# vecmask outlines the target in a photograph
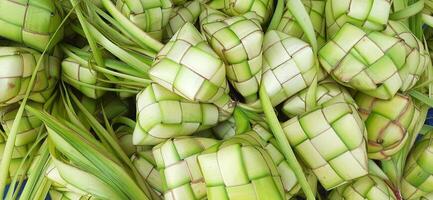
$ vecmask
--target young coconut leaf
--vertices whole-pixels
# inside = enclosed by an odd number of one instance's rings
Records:
[[[287,162],[293,171],[305,195],[307,200],[311,200],[315,199],[315,193],[313,192],[300,164],[297,159],[286,137],[283,129],[273,109],[272,105],[271,100],[267,94],[264,86],[262,83],[260,90],[259,89],[260,101],[265,115],[266,121],[276,140],[280,149],[284,156]]]
[[[28,173],[28,178],[25,184],[24,188],[20,194],[19,199],[25,200],[36,199],[41,199],[46,197],[51,186],[50,181],[45,177],[45,173],[47,169],[49,160],[50,160],[50,155],[48,150],[48,146],[47,142],[44,142],[39,149],[39,150],[32,162],[31,168]]]
[[[65,121],[60,121],[47,113],[41,112],[27,106],[26,109],[43,121],[47,127],[50,139],[55,148],[73,162],[75,166],[68,164],[56,157],[57,161],[55,161],[56,167],[60,167],[59,172],[63,172],[62,177],[66,176],[65,180],[72,184],[101,198],[115,198],[124,199],[129,198],[136,199],[147,199],[151,198],[150,194],[146,194],[137,184],[122,164],[120,160],[108,151],[97,141],[82,129]],[[81,177],[87,177],[90,182],[84,181]],[[96,187],[92,186],[91,182],[99,185]],[[57,150],[51,150],[52,155]],[[76,173],[82,174],[78,177]],[[100,192],[100,189],[105,192]]]

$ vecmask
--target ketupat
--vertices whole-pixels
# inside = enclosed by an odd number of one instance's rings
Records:
[[[258,145],[263,148],[269,155],[277,168],[278,173],[281,177],[281,181],[283,185],[285,195],[285,199],[289,199],[299,195],[301,195],[301,188],[295,175],[289,164],[285,159],[283,154],[281,152],[273,135],[260,125],[254,124],[251,131],[250,131],[234,136],[234,138],[248,141],[249,142],[254,145]],[[313,189],[316,188],[317,183],[317,179],[313,173],[309,170],[305,170],[305,172],[310,185]]]
[[[108,87],[112,86],[108,82],[104,75],[96,71],[90,66],[88,62],[82,62],[71,57],[67,57],[61,62],[62,74],[63,80],[74,87],[81,91],[85,95],[91,98],[96,99],[104,95],[106,91],[99,88]]]
[[[158,145],[153,148],[153,154],[158,169],[162,175],[163,187],[163,191],[165,199],[201,199],[206,197],[206,186],[198,162],[197,157],[201,152],[217,143],[217,140],[206,138],[202,138],[182,137],[168,140],[165,142]]]
[[[238,199],[242,198],[249,199],[284,199],[284,192],[281,178],[275,165],[265,149],[235,137],[219,144],[215,145],[201,153],[197,158],[199,163],[207,189],[207,197],[209,200],[220,199]]]
[[[59,73],[60,61],[57,57],[46,55],[43,56],[37,51],[23,47],[4,47],[0,47],[0,64],[4,70],[0,75],[0,87],[2,90],[0,93],[0,106],[8,105],[19,101],[24,98],[25,92],[29,84],[30,79],[33,72],[36,67],[38,60],[42,56],[41,64],[36,75],[36,80],[30,94],[29,99],[30,99],[36,102],[43,103],[49,98],[56,87],[57,80],[59,79]]]
[[[209,7],[210,6],[202,5],[202,10],[199,16],[200,28],[200,32],[204,32],[202,24],[206,24],[211,22],[215,22],[222,21],[230,16],[220,11]]]
[[[327,0],[326,3],[325,14],[326,12],[326,26],[328,39],[332,38],[346,23],[350,23],[364,29],[371,30],[379,31],[384,30],[388,20],[391,9],[391,2],[387,0],[373,0],[369,1],[359,0]]]
[[[184,24],[188,22],[194,24],[195,22],[198,18],[201,12],[201,5],[199,0],[192,0],[194,1],[189,1],[176,7],[174,7],[173,11],[172,11],[167,25],[165,26],[164,37],[170,39]]]
[[[357,179],[351,183],[341,186],[332,191],[328,197],[329,200],[353,200],[357,199],[374,200],[397,200],[393,190],[389,187],[387,183],[379,177],[374,175],[368,175]]]
[[[47,170],[44,175],[51,181],[50,192],[49,191],[50,196],[53,200],[74,199],[93,199],[96,197],[94,197],[85,191],[74,186],[70,184],[65,180],[64,180],[56,167],[52,161],[51,161]]]
[[[63,28],[58,26],[60,26],[62,19],[54,1],[48,0],[23,0],[15,1],[8,0],[0,2],[0,36],[14,41],[22,43],[41,52],[43,51],[51,39],[52,41],[48,47],[49,50],[56,45],[59,41],[63,39]],[[57,34],[54,34],[59,27],[59,30]]]
[[[261,24],[266,24],[272,15],[273,7],[273,0],[211,0],[208,5],[212,8],[216,9],[220,9],[227,14],[232,16],[241,15],[250,12],[255,12],[259,18],[258,19]]]
[[[234,107],[233,102],[228,94],[229,90],[225,75],[225,67],[224,63],[210,47],[197,29],[190,23],[186,23],[161,50],[156,57],[154,63],[149,71],[149,75],[152,80],[171,91],[189,100],[209,103],[213,103],[223,110],[229,115],[233,112]]]
[[[365,138],[367,133],[364,125],[356,109],[353,105],[346,103],[335,103],[328,105],[323,105],[313,110],[293,118],[283,123],[282,126],[289,142],[297,154],[305,163],[308,168],[311,169],[325,189],[329,190],[346,183],[354,179],[368,174],[366,144]]]
[[[224,121],[225,117],[214,104],[189,101],[157,84],[152,84],[137,95],[137,121],[133,135],[133,145],[155,145],[173,137],[191,135],[195,132],[204,129],[209,128],[215,125],[220,121]]]
[[[398,93],[392,98],[388,100],[384,100],[376,98],[360,93],[359,93],[354,97],[359,109],[359,113],[364,122],[367,129],[368,137],[367,136],[368,142],[368,155],[370,159],[389,159],[394,154],[398,152],[406,143],[409,137],[408,129],[414,119],[415,109],[416,109],[411,97],[403,95]]]
[[[57,198],[116,198],[159,199],[165,190],[162,181],[171,184],[176,192],[165,196],[169,198],[184,197],[220,198],[219,193],[234,197],[234,190],[256,184],[261,177],[250,176],[239,185],[226,181],[228,175],[247,162],[242,159],[254,157],[257,165],[247,165],[244,171],[262,170],[266,178],[273,180],[257,190],[236,190],[247,198],[274,199],[303,198],[301,186],[307,199],[322,198],[327,192],[317,189],[316,175],[326,190],[337,187],[331,194],[355,198],[370,199],[374,198],[395,199],[388,187],[381,181],[366,178],[374,174],[356,178],[370,171],[364,163],[373,149],[365,143],[376,127],[387,129],[393,124],[403,128],[385,136],[370,139],[387,141],[397,135],[397,146],[383,144],[379,154],[389,160],[380,160],[382,168],[396,168],[384,170],[390,181],[385,182],[399,193],[403,164],[422,122],[424,110],[420,103],[431,105],[431,63],[421,30],[422,23],[433,24],[429,11],[421,14],[422,6],[429,10],[429,1],[343,0],[316,1],[312,0],[194,0],[118,0],[84,1],[70,0],[70,4],[56,4],[62,17],[70,15],[79,20],[65,20],[72,26],[65,41],[71,44],[86,42],[92,47],[91,55],[82,60],[94,71],[103,74],[111,84],[100,88],[111,93],[103,98],[110,100],[116,95],[132,103],[134,98],[128,98],[143,90],[136,100],[138,110],[136,118],[121,110],[133,111],[133,106],[104,105],[105,116],[94,105],[105,104],[99,101],[89,106],[80,106],[75,94],[82,92],[62,83],[69,78],[63,75],[59,95],[54,118],[65,118],[54,123],[44,122],[52,128],[57,124],[72,133],[79,130],[79,137],[56,130],[49,133],[52,156],[65,163],[62,170],[67,180],[82,188],[83,195],[53,187],[51,193]],[[214,140],[214,145],[205,146],[193,145],[189,142],[173,145],[180,148],[160,154],[165,160],[176,154],[189,156],[194,167],[188,166],[180,170],[173,169],[173,165],[163,166],[169,176],[161,178],[155,171],[155,165],[149,150],[150,146],[133,146],[132,131],[136,125],[135,140],[147,139],[152,145],[160,143],[158,147],[180,139],[201,140]],[[230,73],[230,67],[239,62],[246,63],[252,59],[237,55],[224,53],[230,45],[219,45],[215,40],[225,44],[235,41],[236,47],[249,48],[262,55],[264,62],[254,65],[258,70],[247,75],[255,81],[242,89],[237,87],[239,74]],[[245,156],[238,159],[222,156],[227,162],[215,163],[225,174],[217,183],[220,191],[215,193],[213,189],[216,185],[208,177],[220,172],[214,168],[201,166],[199,158],[224,152],[237,146],[241,151],[256,150],[261,154]],[[408,120],[386,115],[392,123],[371,123],[368,119],[378,113],[368,112],[365,126],[356,110],[369,110],[373,105],[368,103],[358,106],[360,95],[375,102],[402,100],[388,105],[376,106],[380,114],[402,114]],[[238,34],[261,33],[264,41],[248,43],[241,41],[242,37],[215,37],[220,30]],[[119,68],[111,68],[101,53],[106,50],[111,53],[113,60],[119,59],[126,63]],[[166,100],[179,105],[186,102],[198,107],[205,105],[213,108],[211,112],[179,106],[166,106]],[[260,30],[246,28],[236,29],[232,28],[252,20]],[[184,191],[178,189],[191,187],[196,181],[202,185],[199,189]],[[322,66],[337,82],[322,79],[327,75],[321,71]],[[195,22],[201,11],[201,16],[209,16],[200,24]],[[152,97],[160,95],[154,88],[166,90],[159,100]],[[153,103],[156,109],[144,112],[142,108]],[[192,122],[194,127],[184,132],[181,127]],[[212,114],[212,124],[205,120],[204,113]],[[2,164],[1,180],[5,180],[6,165]],[[364,65],[362,70],[352,74],[358,64]],[[325,62],[338,60],[333,69]],[[163,38],[164,44],[154,39],[155,34]],[[302,137],[305,147],[293,140]],[[422,182],[422,178],[405,177],[409,180]],[[104,182],[106,191],[97,186],[100,181]],[[352,26],[352,30],[340,35],[347,26]],[[346,75],[362,75],[368,70],[368,76],[350,77]],[[278,121],[285,121],[288,117],[293,119],[283,123],[284,131]],[[362,32],[365,36],[356,38],[356,31]],[[287,125],[292,123],[300,126],[299,130]],[[142,96],[151,87],[154,93]],[[241,176],[233,175],[232,180],[239,181]],[[78,173],[87,180],[76,180]],[[356,43],[355,47],[346,47],[347,43]],[[269,45],[281,46],[270,51]],[[366,88],[362,81],[373,83]],[[278,22],[284,28],[278,33]],[[423,186],[430,186],[430,181],[424,181]],[[254,123],[270,128],[270,132]],[[296,158],[290,147],[290,143],[296,152]],[[266,188],[275,192],[260,192]],[[401,111],[400,107],[408,107],[407,111]],[[427,193],[422,193],[423,198],[429,198]],[[391,73],[395,82],[389,81]],[[86,133],[79,128],[91,130]],[[214,137],[225,140],[216,141]]]
[[[402,197],[409,200],[416,199],[433,192],[433,187],[431,186],[431,182],[433,179],[433,169],[432,165],[433,161],[433,147],[432,138],[426,138],[415,145],[408,157],[405,167],[404,172],[402,179],[402,187],[401,189]]]
[[[119,144],[122,149],[126,154],[127,156],[131,156],[136,153],[138,152],[150,150],[153,146],[144,146],[134,145],[133,142],[133,128],[124,125],[120,125],[115,131],[116,136]]]
[[[271,30],[265,34],[263,45],[263,68],[262,83],[271,100],[273,106],[276,106],[295,94],[311,85],[316,75],[322,80],[323,76],[321,70],[315,67],[315,60],[312,48],[305,42],[299,39],[278,31]]]
[[[246,102],[249,103],[256,101],[258,98],[258,92],[260,85],[262,70],[262,51],[263,33],[259,22],[254,12],[245,13],[244,15],[232,17],[228,17],[217,11],[210,11],[208,16],[203,16],[204,11],[200,17],[201,25],[201,30],[206,37],[210,45],[213,49],[226,64],[226,74],[228,79],[235,89],[244,97]],[[215,18],[211,15],[220,15]]]
[[[34,143],[38,136],[38,135],[43,134],[41,130],[43,126],[43,122],[34,116],[30,113],[24,112],[21,118],[20,125],[19,123],[18,134],[14,144],[17,146],[25,146],[30,147]],[[9,134],[13,123],[18,111],[19,105],[17,104],[13,104],[5,107],[0,107],[0,123],[7,136]],[[43,111],[43,104],[38,103],[30,101],[26,104]]]
[[[28,159],[24,162],[24,167],[20,169],[19,167],[24,158],[28,152],[28,146],[15,146],[14,150],[13,151],[10,163],[8,170],[8,176],[6,182],[10,184],[11,181],[15,176],[20,177],[25,176],[27,172],[23,169],[27,166],[31,164]],[[7,137],[0,135],[0,155],[2,155],[3,155],[6,141]],[[0,163],[2,159],[2,156],[0,158]]]
[[[140,0],[116,0],[116,6],[119,11],[133,22],[136,26],[145,31],[154,38],[158,40],[162,39],[164,27],[167,25],[173,6],[171,0],[147,0],[145,3]]]
[[[406,51],[404,43],[398,38],[392,37],[380,32],[367,32],[353,25],[346,23],[327,43],[319,52],[319,60],[323,67],[334,79],[340,83],[372,96],[383,99],[389,99],[393,97],[401,87],[404,82],[398,73],[405,65],[406,59]]]
[[[179,137],[165,142],[158,145],[154,148],[154,155],[157,159],[158,166],[164,175],[164,180],[166,180],[167,188],[165,190],[169,192],[165,194],[166,199],[189,198],[202,199],[205,195],[209,195],[204,188],[204,184],[208,184],[207,179],[203,180],[203,170],[196,169],[197,165],[201,167],[197,161],[205,152],[201,153],[204,149],[213,148],[213,145],[218,144],[217,140],[207,138],[191,137]],[[264,156],[268,158],[267,162],[272,162],[276,167],[276,169],[281,176],[281,179],[276,178],[277,183],[282,185],[284,199],[289,198],[297,194],[300,188],[297,184],[296,178],[283,156],[276,145],[272,135],[264,129],[256,124],[252,130],[222,141],[222,145],[226,144],[237,143],[244,145],[251,146],[255,148],[263,148],[260,153],[269,154]],[[234,159],[231,161],[242,162],[244,161]],[[313,185],[316,179],[311,179]],[[182,178],[177,176],[183,174]],[[189,175],[188,171],[193,173]],[[184,183],[182,186],[178,184]],[[249,193],[247,190],[243,192]]]
[[[86,45],[85,47],[79,48],[69,44],[63,43],[60,47],[67,56],[62,62],[62,76],[64,81],[81,91],[82,93],[91,98],[96,99],[100,97],[108,91],[113,91],[118,92],[118,96],[125,98],[133,96],[140,90],[149,84],[150,80],[148,79],[147,70],[145,69],[137,69],[126,63],[118,60],[111,54],[107,51],[101,51],[101,62],[97,62],[91,61],[93,55],[90,47]]]
[[[384,33],[402,40],[406,49],[406,62],[399,72],[403,82],[399,91],[406,92],[412,88],[419,80],[421,75],[430,63],[429,54],[426,48],[420,40],[408,29],[404,23],[390,20],[386,28],[383,32]]]

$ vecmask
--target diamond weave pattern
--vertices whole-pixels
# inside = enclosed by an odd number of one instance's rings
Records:
[[[336,187],[356,178],[363,176],[367,174],[367,157],[365,137],[366,137],[366,131],[363,123],[356,110],[352,105],[345,103],[336,103],[329,105],[323,106],[302,115],[293,118],[283,123],[282,126],[287,138],[297,154],[315,174],[322,185],[328,190]]]

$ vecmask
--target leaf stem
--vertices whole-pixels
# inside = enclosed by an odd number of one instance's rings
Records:
[[[277,141],[279,146],[291,168],[292,168],[308,200],[315,200],[315,195],[311,189],[309,184],[303,171],[301,166],[297,160],[293,151],[286,137],[282,128],[274,111],[270,100],[267,94],[263,85],[260,88],[259,94],[261,102],[265,115],[267,121],[269,126],[273,133],[273,134]]]

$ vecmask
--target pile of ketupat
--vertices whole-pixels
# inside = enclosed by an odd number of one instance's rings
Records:
[[[430,54],[433,49],[433,0],[139,0],[0,0],[0,194],[2,199],[32,200],[36,199],[69,200],[99,199],[122,200],[166,199],[170,200],[219,199],[246,200],[312,199],[347,200],[433,200],[433,126],[424,125],[428,109],[433,106],[433,69]]]

